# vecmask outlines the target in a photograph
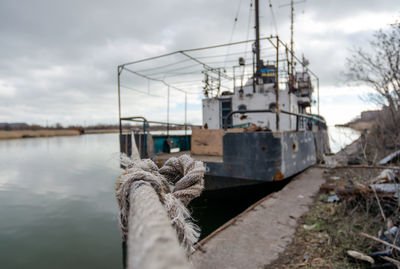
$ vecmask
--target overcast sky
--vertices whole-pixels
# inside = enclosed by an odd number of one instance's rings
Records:
[[[1,0],[0,8],[0,122],[24,122],[42,124],[59,122],[65,125],[76,124],[117,123],[117,66],[123,63],[172,51],[230,42],[233,24],[238,9],[239,15],[232,41],[246,40],[250,0],[199,0],[139,1],[71,0],[67,1],[51,0]],[[295,50],[298,55],[304,54],[310,61],[310,67],[320,78],[321,114],[332,124],[346,122],[364,110],[374,107],[360,100],[359,96],[368,91],[363,87],[348,87],[341,81],[340,73],[345,69],[344,60],[354,46],[365,46],[375,30],[386,27],[400,17],[400,1],[396,0],[334,0],[308,0],[295,6]],[[275,29],[268,0],[259,0],[262,8],[261,28],[263,37],[277,32],[281,38],[289,43],[290,24],[289,7],[280,7],[290,0],[271,0],[277,28]],[[165,120],[166,100],[138,93],[128,101],[137,115],[142,114],[152,120]],[[201,95],[189,97],[189,122],[201,123]],[[170,117],[175,121],[183,122],[183,116],[179,109],[183,107],[178,102],[171,105],[176,108]]]

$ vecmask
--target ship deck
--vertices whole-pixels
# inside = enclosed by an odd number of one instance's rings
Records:
[[[182,152],[172,153],[157,153],[156,156],[158,162],[165,163],[165,161],[172,157],[178,157],[182,155],[186,154],[190,156],[195,160],[200,161],[207,162],[222,163],[223,161],[223,157],[221,156],[201,155],[195,155],[190,153],[192,152],[188,151],[180,151]]]

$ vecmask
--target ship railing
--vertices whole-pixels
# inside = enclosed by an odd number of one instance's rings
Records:
[[[299,129],[299,120],[300,118],[312,120],[317,122],[323,126],[327,126],[325,120],[316,117],[312,115],[310,115],[298,113],[291,112],[283,110],[279,110],[279,113],[276,114],[282,113],[293,116],[296,116],[296,123],[297,121],[296,127],[296,131],[300,130]],[[241,110],[231,111],[226,117],[224,123],[224,130],[226,131],[228,128],[228,119],[232,117],[235,114],[257,113],[276,113],[276,110],[267,109],[263,109],[261,110]]]
[[[139,152],[141,158],[150,158],[148,148],[151,142],[147,140],[150,136],[150,124],[155,124],[165,126],[167,127],[167,138],[170,134],[170,126],[175,126],[184,127],[186,136],[188,128],[199,127],[191,124],[183,124],[167,122],[147,120],[145,117],[139,116],[133,116],[131,117],[120,117],[120,152],[126,153],[129,157],[132,153],[131,151],[132,145],[132,139],[131,134],[124,134],[122,122],[125,121],[143,123],[141,127],[141,131],[143,135],[142,139],[140,139],[138,149],[139,147],[140,154]]]
[[[188,127],[194,127],[197,125],[187,124],[183,124],[167,122],[155,121],[151,121],[141,116],[135,116],[133,117],[121,117],[120,120],[121,120],[120,127],[120,134],[122,134],[122,121],[141,122],[143,123],[143,131],[146,131],[145,125],[148,126],[151,124],[157,124],[167,126],[167,135],[169,135],[169,127],[172,126],[177,126],[184,127],[186,132]]]

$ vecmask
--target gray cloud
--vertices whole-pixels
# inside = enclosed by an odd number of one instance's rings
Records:
[[[43,124],[46,119],[50,122],[80,123],[117,122],[116,70],[117,65],[125,62],[177,50],[229,42],[233,24],[239,1],[218,0],[214,1],[184,1],[180,0],[162,1],[101,1],[97,0],[77,1],[62,1],[46,0],[26,1],[2,0],[0,4],[0,121],[24,121]],[[338,73],[343,69],[344,59],[348,53],[347,48],[357,45],[363,45],[375,29],[363,29],[352,32],[329,28],[337,22],[368,14],[399,14],[400,4],[396,1],[325,1],[309,0],[304,4],[296,6],[296,47],[299,53],[304,52],[311,62],[311,68],[320,75],[322,85],[336,85]],[[127,103],[132,104],[132,113],[142,113],[156,119],[164,119],[165,100],[139,94],[127,93]],[[286,1],[272,0],[280,36],[289,43],[289,11],[287,7],[277,8]],[[249,0],[242,2],[233,41],[244,40],[249,30],[252,37],[252,28],[248,29]],[[262,26],[264,36],[274,32],[268,1],[262,1]],[[191,115],[196,115],[200,108],[198,99],[191,97]],[[315,31],[316,26],[328,26],[327,30]],[[300,24],[308,15],[312,22]]]

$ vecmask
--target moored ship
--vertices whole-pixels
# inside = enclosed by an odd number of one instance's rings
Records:
[[[160,164],[169,157],[187,153],[199,160],[203,161],[206,168],[205,187],[210,190],[255,184],[285,179],[300,172],[318,162],[322,162],[324,155],[330,152],[325,120],[320,115],[311,113],[314,89],[313,82],[319,82],[315,74],[309,70],[307,60],[303,57],[300,61],[293,52],[278,36],[260,38],[258,16],[258,1],[255,1],[256,39],[196,49],[178,51],[118,66],[118,90],[120,99],[121,83],[121,73],[127,72],[138,78],[160,84],[168,89],[168,107],[166,123],[150,121],[142,117],[122,116],[120,104],[119,109],[121,151],[129,155],[136,154],[143,158],[153,158]],[[197,83],[197,89],[201,89],[204,95],[202,102],[202,128],[192,127],[187,124],[186,107],[187,95],[191,93],[188,86],[175,79],[178,75],[187,76]],[[181,92],[185,95],[185,121],[182,125],[184,129],[191,128],[191,135],[173,135],[170,126],[176,125],[169,122],[170,90]],[[122,123],[126,121],[143,122],[142,130],[131,133],[123,132]],[[149,128],[150,124],[165,124],[168,132],[163,135],[152,134]],[[234,59],[227,61],[228,54],[217,54],[227,47]],[[226,62],[234,62],[231,68],[226,67]],[[268,55],[262,54],[263,50],[274,53]],[[215,61],[222,55],[224,61]],[[248,44],[253,44],[250,52]],[[301,70],[296,70],[297,64]],[[161,72],[162,67],[167,68]]]

